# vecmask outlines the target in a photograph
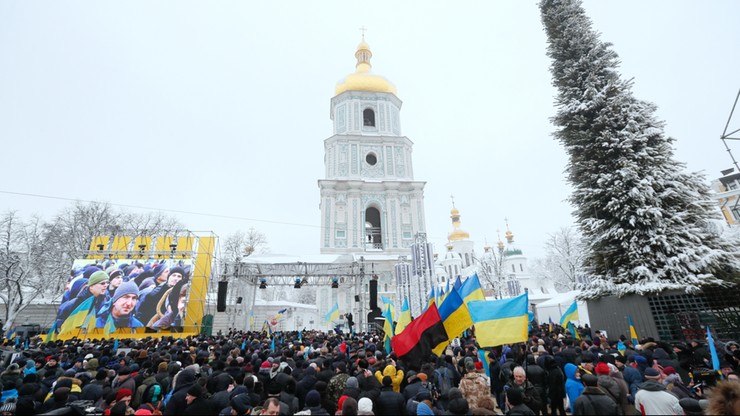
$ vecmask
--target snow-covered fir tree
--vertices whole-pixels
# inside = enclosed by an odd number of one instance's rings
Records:
[[[703,285],[720,283],[733,278],[739,267],[735,244],[719,237],[709,224],[719,213],[714,209],[702,175],[685,172],[685,165],[675,160],[672,147],[673,139],[665,135],[663,122],[655,118],[656,105],[633,97],[631,81],[622,80],[617,70],[620,60],[609,44],[600,40],[579,0],[542,0],[540,6],[543,22],[548,39],[548,54],[552,59],[553,84],[558,90],[556,115],[552,120],[558,128],[554,135],[564,146],[569,156],[567,173],[574,190],[569,200],[575,207],[576,220],[585,238],[588,252],[586,269],[592,282],[584,287],[583,298],[596,298],[610,295],[643,294],[677,288],[695,293]]]

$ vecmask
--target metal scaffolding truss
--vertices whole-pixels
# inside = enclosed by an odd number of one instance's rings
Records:
[[[252,285],[257,285],[263,277],[269,285],[294,285],[297,278],[301,279],[303,284],[319,286],[324,285],[331,285],[336,278],[339,283],[354,283],[365,274],[364,265],[358,262],[346,263],[309,263],[305,262],[285,263],[272,263],[228,262],[221,264],[221,279],[242,281]]]

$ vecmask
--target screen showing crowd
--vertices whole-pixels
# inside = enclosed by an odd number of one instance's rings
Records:
[[[111,260],[75,260],[53,327],[57,334],[81,330],[89,332],[95,328],[102,328],[105,336],[121,328],[181,329],[189,293],[192,260],[143,261]]]

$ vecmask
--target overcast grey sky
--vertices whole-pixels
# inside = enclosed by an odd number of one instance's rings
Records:
[[[428,235],[441,253],[450,228],[451,193],[462,215],[462,226],[482,248],[484,237],[493,245],[507,217],[519,247],[531,256],[541,256],[546,235],[572,223],[571,208],[565,201],[571,190],[564,180],[565,152],[551,136],[550,118],[555,113],[545,38],[536,1],[332,1],[216,2],[74,1],[42,2],[0,1],[0,192],[0,208],[50,216],[71,202],[7,194],[17,192],[213,214],[244,219],[174,214],[192,230],[213,231],[223,238],[233,230],[254,227],[267,235],[273,253],[318,254],[320,216],[317,180],[324,177],[323,140],[332,134],[328,105],[336,83],[353,70],[360,26],[367,26],[366,38],[373,52],[373,70],[393,82],[403,103],[401,114],[402,133],[414,141],[414,179],[427,182],[425,195]],[[596,28],[621,57],[623,78],[634,78],[636,97],[656,103],[668,133],[676,139],[676,157],[693,171],[704,170],[710,178],[732,165],[719,139],[739,87],[740,1],[604,1],[588,0],[584,5]]]

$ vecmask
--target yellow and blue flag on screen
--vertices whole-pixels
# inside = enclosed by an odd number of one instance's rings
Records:
[[[462,299],[466,303],[473,301],[485,301],[485,295],[482,289],[478,276],[475,273],[463,282],[459,292]]]
[[[433,352],[438,355],[442,353],[450,341],[459,336],[467,329],[473,325],[472,319],[467,307],[457,291],[452,291],[441,304],[438,308],[439,314],[447,335],[448,339],[434,348]]]
[[[335,304],[328,312],[325,316],[326,321],[334,321],[339,320],[339,310],[338,303],[335,303]]]
[[[82,326],[87,322],[88,315],[93,307],[94,296],[91,296],[77,306],[62,324],[59,331],[59,334],[64,334]]]
[[[580,320],[579,319],[578,309],[577,304],[575,299],[569,307],[563,314],[560,321],[560,325],[565,327],[568,322]]]
[[[278,311],[276,315],[272,318],[274,319],[278,321],[279,321],[287,310],[287,308],[285,308],[283,309]]]
[[[468,309],[476,330],[476,339],[481,347],[490,347],[527,341],[528,337],[528,294],[526,293],[520,296],[508,299],[488,301],[474,301],[467,303]]]
[[[395,332],[397,334],[399,334],[405,329],[407,325],[411,323],[411,315],[409,306],[408,299],[404,299],[401,311],[396,323]]]
[[[638,344],[638,338],[634,324],[632,320],[631,315],[628,315],[628,320],[630,336],[633,347],[636,347]]]
[[[393,320],[391,313],[390,305],[388,305],[383,315],[385,319],[384,324],[384,345],[386,353],[390,355],[391,349],[391,339],[394,335]]]

